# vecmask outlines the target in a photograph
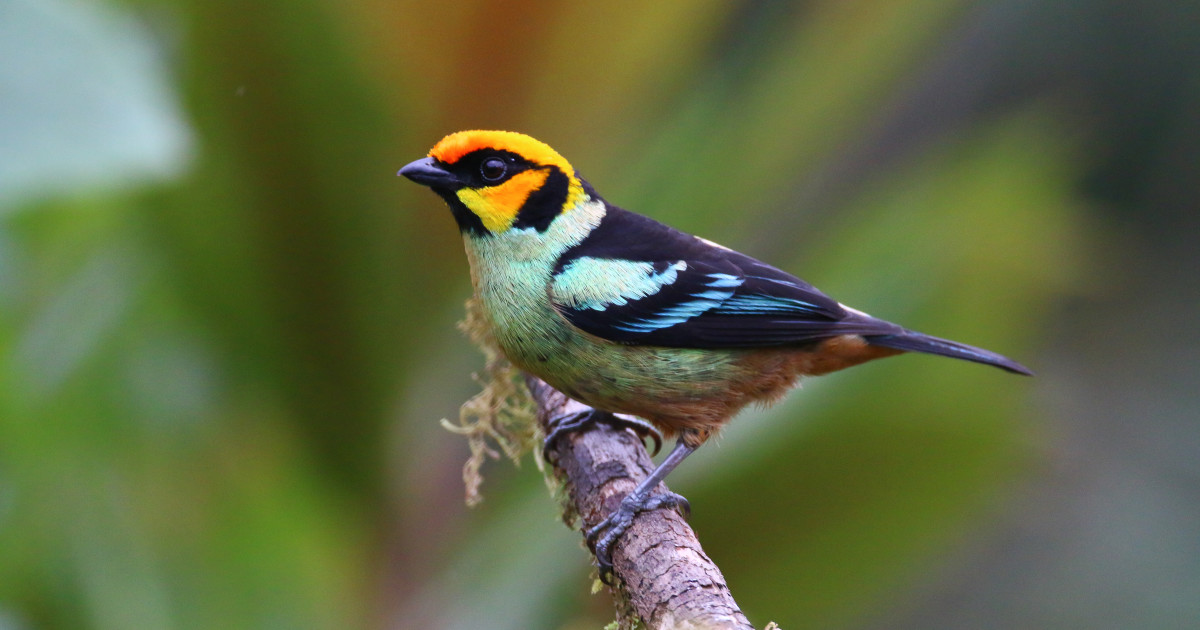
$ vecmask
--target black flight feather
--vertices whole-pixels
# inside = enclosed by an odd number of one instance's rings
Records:
[[[910,331],[897,325],[846,308],[811,285],[783,271],[739,252],[723,248],[638,214],[607,204],[605,217],[585,239],[562,256],[555,267],[556,274],[581,257],[649,262],[658,274],[681,261],[687,264],[670,283],[663,285],[656,293],[620,304],[610,304],[601,309],[557,306],[570,323],[589,333],[614,342],[684,348],[720,349],[802,345],[845,334],[861,335],[871,344],[903,350],[934,354],[993,365],[1014,373],[1031,374],[1027,369],[1006,357],[978,348]],[[593,198],[600,198],[588,187]]]

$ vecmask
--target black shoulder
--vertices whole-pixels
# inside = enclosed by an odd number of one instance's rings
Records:
[[[604,200],[585,182],[585,190],[595,199],[604,203],[606,211],[600,223],[585,239],[565,253],[558,262],[556,273],[572,261],[584,257],[652,262],[682,260],[704,261],[712,258],[711,245],[696,237],[639,214],[623,209]]]

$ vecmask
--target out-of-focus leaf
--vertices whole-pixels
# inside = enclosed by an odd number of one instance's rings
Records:
[[[132,262],[116,252],[103,252],[72,277],[42,310],[33,314],[30,325],[17,341],[10,367],[15,385],[33,398],[26,403],[35,403],[40,396],[51,395],[86,360],[96,352],[97,346],[112,335],[129,308],[135,289],[131,284],[134,280],[129,273]]]
[[[144,29],[134,19],[102,4],[51,0],[5,0],[0,6],[0,85],[0,209],[13,206],[20,200],[87,188],[99,190],[179,173],[187,158],[190,138],[168,83],[161,52]]]

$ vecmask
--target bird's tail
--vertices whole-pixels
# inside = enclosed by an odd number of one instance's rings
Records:
[[[1029,369],[1011,359],[990,351],[964,344],[911,331],[904,331],[903,333],[865,336],[869,344],[901,350],[926,353],[971,361],[997,367],[1016,374],[1033,375]]]

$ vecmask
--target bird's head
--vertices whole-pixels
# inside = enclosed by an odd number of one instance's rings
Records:
[[[569,211],[586,197],[584,186],[569,163],[549,146],[528,136],[516,132],[472,130],[454,133],[439,141],[426,157],[406,165],[397,173],[432,189],[445,199],[461,229],[476,237],[502,233],[512,228],[534,228],[543,232],[557,216]]]

